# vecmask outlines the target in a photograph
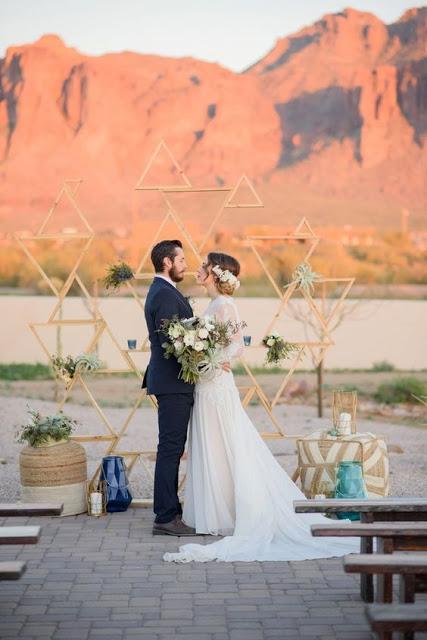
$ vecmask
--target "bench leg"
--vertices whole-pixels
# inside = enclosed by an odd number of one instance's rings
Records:
[[[379,603],[392,603],[393,599],[393,575],[383,575],[377,575],[377,586],[376,601]],[[377,549],[378,553],[393,553],[393,540],[386,538],[377,538]]]
[[[416,580],[415,575],[399,575],[399,602],[404,603],[415,603],[415,596]],[[414,636],[414,632],[405,632],[398,635],[399,640],[413,640]]]
[[[361,598],[364,602],[368,602],[372,603],[374,600],[374,588],[373,575],[362,573],[360,580],[360,592]],[[362,536],[360,544],[360,550],[361,554],[373,554],[373,538],[363,537]]]

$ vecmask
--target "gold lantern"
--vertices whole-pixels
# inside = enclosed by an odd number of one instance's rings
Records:
[[[348,391],[334,390],[333,395],[332,413],[333,423],[334,435],[341,436],[349,435],[356,432],[357,391]]]
[[[90,482],[88,482],[87,489],[87,498],[88,514],[97,517],[107,514],[106,507],[106,490],[105,481],[99,480],[96,487]]]

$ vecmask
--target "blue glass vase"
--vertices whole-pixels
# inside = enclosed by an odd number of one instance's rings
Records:
[[[115,456],[111,455],[103,458],[101,468],[100,480],[105,481],[106,491],[106,511],[110,513],[126,511],[132,500],[132,496],[129,490],[129,485],[122,456]]]
[[[363,499],[368,497],[363,475],[362,466],[361,462],[355,461],[345,461],[339,463],[339,465],[336,477],[335,498],[344,499]],[[360,514],[356,512],[337,513],[338,519],[349,519],[353,521],[360,520]]]

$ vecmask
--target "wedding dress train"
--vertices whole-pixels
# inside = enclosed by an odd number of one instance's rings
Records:
[[[312,538],[309,525],[331,521],[318,514],[295,514],[292,500],[306,498],[276,460],[252,423],[242,406],[232,372],[220,371],[213,380],[200,382],[196,385],[194,406],[190,426],[183,520],[199,533],[226,536],[220,540],[203,545],[190,543],[180,547],[178,553],[164,553],[164,560],[177,562],[236,561],[292,561],[339,556],[360,550],[355,538]],[[233,300],[226,296],[219,296],[210,303],[204,315],[215,316],[218,320],[239,322],[237,309]],[[233,337],[233,341],[226,351],[226,360],[238,356],[243,349],[241,331]]]

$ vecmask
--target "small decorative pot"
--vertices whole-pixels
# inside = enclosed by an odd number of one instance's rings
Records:
[[[339,463],[336,479],[335,498],[346,499],[362,499],[368,497],[363,475],[362,466],[361,462],[357,461],[344,461]],[[360,513],[349,512],[345,513],[337,514],[339,519],[360,520]]]

